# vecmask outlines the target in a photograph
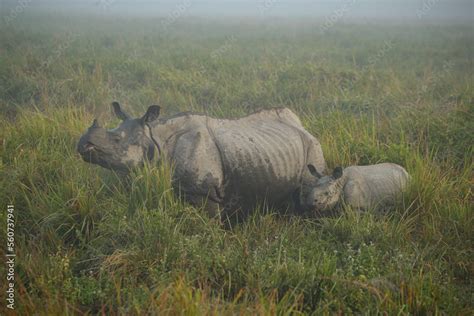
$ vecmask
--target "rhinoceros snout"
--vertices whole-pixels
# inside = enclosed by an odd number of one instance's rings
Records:
[[[104,139],[103,134],[106,132],[100,126],[97,119],[96,117],[86,133],[82,136],[79,141],[77,147],[77,151],[81,154],[86,154],[90,152],[98,147],[97,142],[100,140]]]
[[[97,148],[96,147],[93,143],[92,143],[88,141],[83,141],[85,142],[80,142],[77,147],[77,151],[81,154],[85,154],[89,153]]]

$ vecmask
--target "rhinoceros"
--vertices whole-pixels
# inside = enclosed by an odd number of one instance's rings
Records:
[[[132,168],[139,167],[147,161],[169,161],[173,166],[173,186],[193,205],[204,205],[211,216],[229,217],[236,212],[246,214],[259,203],[264,202],[269,206],[277,208],[287,208],[290,200],[300,200],[302,190],[315,180],[306,167],[310,163],[319,173],[325,173],[326,165],[321,147],[317,139],[304,129],[300,120],[292,111],[286,108],[264,109],[239,119],[216,119],[203,114],[187,112],[163,118],[159,117],[160,107],[152,104],[141,118],[132,118],[122,110],[119,103],[113,102],[114,113],[123,121],[118,127],[108,130],[99,126],[97,119],[78,142],[77,150],[85,161],[110,169],[126,173]]]
[[[371,209],[376,211],[389,210],[395,206],[402,193],[406,188],[410,178],[406,170],[397,164],[389,163],[378,164],[365,166],[351,166],[344,169],[340,167],[336,167],[331,175],[324,176],[320,174],[316,167],[310,164],[307,166],[309,170],[317,180],[316,184],[312,189],[308,190],[309,194],[303,198],[302,204],[305,208],[313,211],[321,216],[330,215],[334,214],[334,209],[344,204],[360,210],[367,210]]]

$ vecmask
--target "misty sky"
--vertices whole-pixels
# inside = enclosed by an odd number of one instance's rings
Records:
[[[26,3],[29,9],[46,10],[52,12],[87,12],[93,14],[107,14],[160,16],[179,15],[180,17],[191,16],[219,17],[232,16],[259,16],[263,18],[284,16],[289,17],[327,17],[340,15],[342,19],[395,19],[454,20],[473,21],[474,0],[336,0],[246,0],[154,0],[141,1],[121,0],[7,0],[1,0],[2,4],[1,9],[3,14],[8,14],[12,6],[18,6],[20,2]]]

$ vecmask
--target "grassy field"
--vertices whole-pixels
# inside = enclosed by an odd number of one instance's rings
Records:
[[[0,29],[0,173],[2,210],[8,202],[15,205],[16,281],[16,311],[21,314],[57,315],[90,313],[135,314],[265,314],[367,314],[467,315],[473,312],[474,230],[472,203],[474,109],[472,25],[450,25],[338,23],[326,29],[310,21],[278,20],[268,24],[249,19],[172,21],[140,18],[74,17],[22,15]],[[383,216],[368,212],[362,214],[349,210],[339,217],[316,219],[257,212],[247,221],[228,230],[173,195],[170,183],[170,170],[165,166],[151,166],[135,171],[128,183],[107,170],[83,162],[75,151],[77,140],[96,116],[111,127],[118,123],[109,106],[112,100],[119,100],[127,110],[138,117],[150,104],[161,104],[165,116],[189,109],[221,117],[236,117],[264,107],[286,106],[298,113],[307,129],[320,140],[329,166],[394,162],[403,165],[414,178],[403,207]],[[1,264],[0,313],[5,313],[6,265]],[[2,252],[6,243],[6,212],[0,212]]]

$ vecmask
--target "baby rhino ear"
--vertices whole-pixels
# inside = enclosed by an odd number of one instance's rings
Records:
[[[343,169],[339,166],[335,168],[332,175],[334,179],[340,179],[338,178],[342,177],[343,173]]]
[[[311,174],[317,178],[321,178],[322,176],[312,164],[308,164],[307,166]]]

